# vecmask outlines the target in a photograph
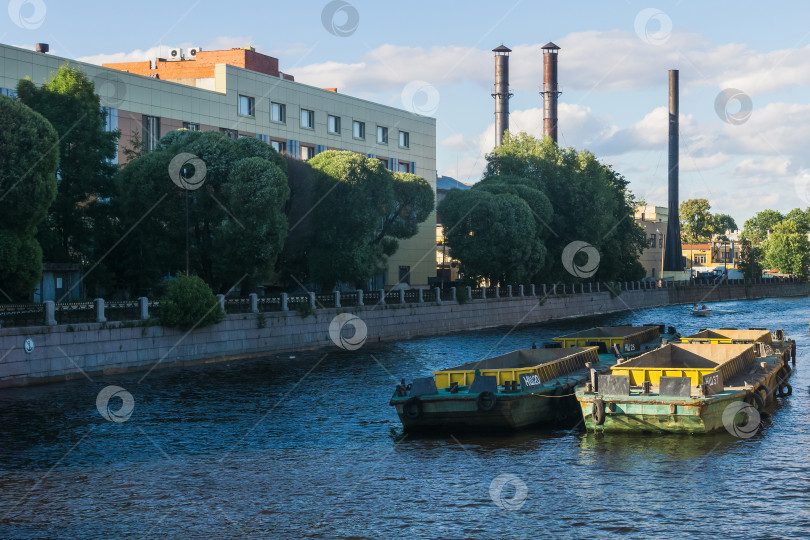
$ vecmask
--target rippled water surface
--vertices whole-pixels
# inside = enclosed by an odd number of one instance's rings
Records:
[[[143,373],[85,379],[46,386],[0,391],[0,538],[225,537],[297,538],[302,537],[376,538],[380,537],[481,538],[506,537],[599,537],[614,533],[637,538],[734,537],[778,538],[810,536],[810,456],[807,431],[810,418],[808,321],[810,300],[804,298],[715,303],[713,319],[691,318],[683,305],[526,328],[480,331],[364,347],[356,352],[316,352],[195,368],[154,371],[141,381]],[[754,437],[743,441],[725,433],[711,436],[595,435],[579,431],[525,431],[514,435],[426,437],[404,436],[393,408],[387,404],[397,380],[517,348],[596,325],[660,322],[676,325],[683,334],[706,326],[782,328],[799,343],[793,396],[783,401]],[[130,419],[120,424],[104,420],[96,409],[96,394],[107,385],[120,385],[132,394],[136,406]],[[489,487],[499,475],[513,475],[527,486],[523,507],[510,511],[494,504]],[[508,502],[515,493],[514,483],[504,493]]]

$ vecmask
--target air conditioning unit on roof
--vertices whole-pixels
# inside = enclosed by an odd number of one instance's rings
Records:
[[[172,61],[178,61],[183,59],[183,50],[180,48],[172,48],[167,59],[167,60]]]
[[[192,47],[188,49],[188,60],[192,60],[196,59],[196,56],[198,52],[202,50],[201,47]]]

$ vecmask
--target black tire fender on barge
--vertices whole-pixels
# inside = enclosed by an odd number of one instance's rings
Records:
[[[403,406],[403,413],[407,418],[412,419],[418,419],[422,414],[422,403],[419,397],[412,397],[405,402]]]
[[[592,410],[592,418],[595,425],[600,426],[604,424],[606,415],[605,408],[605,402],[600,398],[594,399]]]
[[[495,407],[497,399],[493,392],[487,391],[482,391],[476,399],[476,404],[478,409],[485,412],[490,411]]]
[[[777,391],[776,396],[782,398],[792,395],[792,386],[787,382],[785,381],[780,383]]]
[[[759,413],[764,409],[765,405],[764,401],[758,390],[754,391],[749,390],[746,395],[745,402],[753,406]]]

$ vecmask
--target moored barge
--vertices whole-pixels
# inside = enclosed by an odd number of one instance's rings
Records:
[[[502,429],[517,429],[540,424],[574,424],[581,418],[573,389],[589,377],[591,370],[605,371],[623,356],[615,352],[627,349],[626,357],[661,346],[663,325],[649,325],[639,327],[602,327],[559,338],[545,348],[517,350],[506,354],[436,371],[429,377],[415,378],[411,384],[400,383],[390,401],[406,430],[442,430],[448,432],[465,429],[487,430]],[[676,339],[677,333],[671,326],[665,338]]]
[[[706,433],[726,429],[733,433],[737,427],[748,425],[752,419],[742,410],[746,403],[760,412],[773,403],[776,397],[785,397],[793,393],[788,381],[792,373],[790,362],[795,360],[795,342],[787,339],[781,330],[773,333],[759,330],[705,330],[685,339],[687,343],[673,343],[611,367],[609,374],[594,374],[593,382],[577,388],[576,393],[587,429],[608,432],[623,431],[692,433]]]

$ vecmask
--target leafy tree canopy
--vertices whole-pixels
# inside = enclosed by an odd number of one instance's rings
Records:
[[[780,212],[770,209],[766,209],[755,214],[755,216],[745,221],[742,236],[750,240],[755,244],[763,241],[767,238],[769,230],[773,230],[777,224],[783,221],[784,217]]]
[[[560,148],[549,139],[540,140],[524,133],[515,135],[507,134],[504,143],[487,156],[487,166],[482,180],[471,191],[483,190],[495,194],[513,194],[528,204],[535,226],[531,247],[538,238],[544,249],[535,248],[545,256],[530,256],[525,260],[501,261],[502,264],[531,267],[530,278],[538,282],[573,282],[581,280],[566,270],[562,258],[565,247],[575,241],[586,242],[599,252],[599,264],[595,275],[585,279],[598,279],[603,281],[640,279],[645,271],[637,259],[644,247],[644,233],[632,220],[633,209],[638,205],[627,187],[628,182],[610,167],[599,162],[591,152]],[[454,255],[464,262],[455,252],[452,240],[448,236],[448,243]],[[503,269],[504,276],[513,273],[508,269]],[[535,246],[526,253],[534,254]]]
[[[794,274],[802,278],[807,278],[810,262],[810,245],[806,232],[802,231],[794,221],[787,220],[775,225],[773,232],[763,244],[766,263],[771,269],[778,269],[781,273]]]
[[[65,64],[38,88],[29,78],[19,81],[16,91],[20,100],[44,116],[55,128],[59,138],[58,190],[56,198],[38,235],[43,247],[45,260],[51,262],[79,262],[88,265],[100,256],[94,243],[96,238],[102,236],[94,234],[108,227],[110,219],[109,206],[104,203],[112,193],[112,180],[117,167],[110,161],[116,156],[118,133],[105,130],[106,114],[101,108],[99,98],[95,93],[94,85],[82,70]]]
[[[56,195],[57,187],[56,172],[59,158],[58,137],[53,127],[44,117],[27,106],[8,97],[0,97],[0,210],[0,290],[0,301],[17,300],[25,297],[35,288],[41,277],[42,261],[42,250],[35,237],[39,223],[43,220]]]
[[[433,190],[429,183],[422,178],[411,174],[392,173],[384,167],[381,161],[352,152],[325,151],[306,162],[316,176],[304,219],[311,220],[310,233],[306,240],[306,267],[309,279],[325,287],[330,287],[339,282],[362,283],[384,268],[387,258],[397,250],[398,240],[408,238],[417,233],[418,224],[426,220],[435,206]]]
[[[155,285],[165,276],[185,270],[185,192],[171,180],[168,166],[179,154],[191,154],[193,158],[183,170],[188,179],[203,178],[201,187],[188,192],[191,271],[199,276],[215,290],[225,293],[239,281],[243,290],[250,290],[257,282],[270,277],[287,232],[287,223],[283,208],[289,196],[285,162],[270,146],[260,141],[246,138],[235,141],[219,133],[179,130],[162,137],[157,149],[127,164],[117,176],[118,195],[112,203],[119,218],[119,234],[127,239],[116,248],[116,274],[122,278],[121,286],[144,292]]]

